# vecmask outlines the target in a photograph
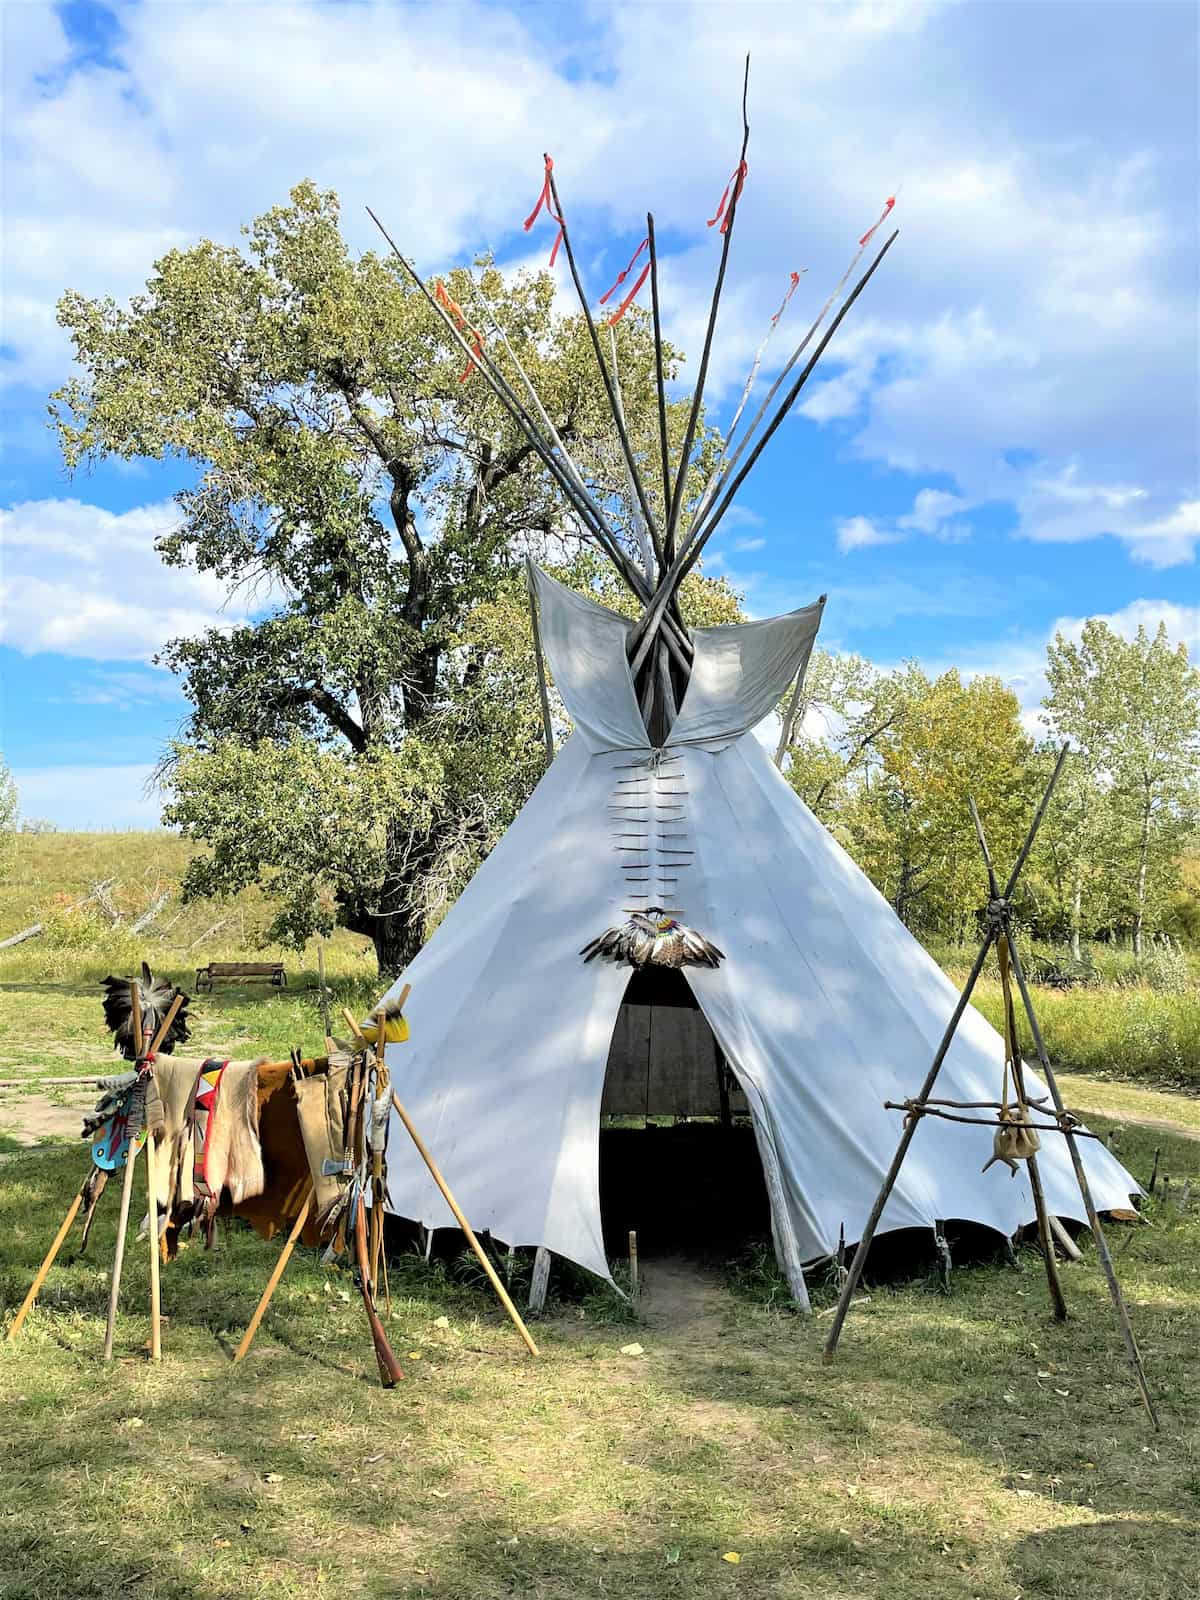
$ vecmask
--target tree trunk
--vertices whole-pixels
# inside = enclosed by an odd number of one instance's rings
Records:
[[[363,917],[361,926],[355,929],[371,938],[375,947],[380,977],[390,982],[396,978],[411,962],[422,946],[424,930],[423,921],[418,915],[411,912],[381,917]]]
[[[1145,911],[1148,852],[1150,824],[1150,799],[1148,793],[1143,811],[1139,852],[1136,911],[1133,926],[1133,951],[1136,959],[1141,960],[1143,945],[1143,927]]]
[[[1082,879],[1081,872],[1077,869],[1074,876],[1071,916],[1070,945],[1072,957],[1077,963],[1081,960],[1081,929]]]

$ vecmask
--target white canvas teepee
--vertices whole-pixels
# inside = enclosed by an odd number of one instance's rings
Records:
[[[633,447],[622,409],[615,342],[603,352],[549,154],[540,197],[525,229],[546,209],[573,280],[620,448],[624,490],[598,484],[573,461],[509,339],[472,326],[441,284],[431,291],[386,233],[399,265],[442,328],[507,412],[561,492],[574,534],[607,556],[642,608],[635,624],[534,572],[541,644],[575,728],[520,815],[392,992],[411,983],[411,1039],[396,1067],[401,1095],[473,1225],[510,1244],[544,1246],[607,1278],[599,1199],[599,1132],[606,1068],[631,965],[584,951],[633,912],[661,906],[723,954],[717,965],[688,965],[687,981],[753,1115],[779,1257],[798,1299],[805,1297],[801,1266],[859,1238],[898,1141],[900,1117],[882,1104],[917,1093],[958,999],[951,984],[773,766],[752,733],[807,663],[824,602],[777,619],[687,632],[678,592],[845,318],[897,239],[893,230],[852,288],[849,280],[895,203],[892,196],[734,444],[767,341],[763,340],[710,482],[690,497],[688,484],[719,304],[746,176],[749,133],[743,89],[741,158],[713,219],[721,249],[695,388],[676,462],[671,462],[653,217],[647,216],[648,267],[608,321],[620,322],[645,279],[650,278],[661,459]],[[885,1231],[963,1218],[1009,1233],[1035,1216],[1027,1175],[991,1166],[992,1129],[928,1119],[921,1126],[881,1219]],[[994,1102],[1001,1091],[1004,1044],[975,1011],[966,1011],[938,1082],[948,1099]],[[438,1190],[400,1144],[391,1161],[391,1208],[432,1228],[453,1222]],[[1047,1133],[1038,1160],[1050,1213],[1086,1219],[1062,1135]],[[1125,1207],[1138,1186],[1102,1146],[1085,1141],[1088,1174],[1100,1208]]]
[[[725,953],[719,968],[688,967],[687,979],[750,1107],[772,1199],[777,1249],[797,1289],[796,1267],[857,1239],[897,1143],[900,1117],[882,1104],[916,1093],[954,1007],[957,992],[863,874],[781,777],[751,730],[775,705],[811,651],[822,608],[818,605],[772,620],[694,631],[691,683],[663,748],[650,746],[627,663],[629,621],[535,574],[542,644],[575,730],[518,818],[407,973],[411,1040],[396,1063],[403,1097],[473,1225],[515,1245],[542,1245],[607,1278],[598,1192],[600,1112],[610,1045],[631,968],[580,958],[581,946],[633,907],[655,904],[673,910]],[[991,1129],[926,1120],[882,1217],[883,1231],[964,1219],[1010,1234],[1035,1216],[1026,1170],[981,1169],[991,1153]],[[976,1012],[967,1011],[940,1076],[941,1093],[963,1102],[997,1099],[1004,1042]],[[392,1209],[435,1228],[453,1222],[429,1176],[397,1145],[390,1167]],[[1038,1160],[1050,1212],[1086,1221],[1063,1139],[1046,1134]],[[1087,1141],[1086,1162],[1098,1207],[1126,1207],[1138,1185],[1102,1145]]]

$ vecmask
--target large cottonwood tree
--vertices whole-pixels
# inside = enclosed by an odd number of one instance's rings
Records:
[[[258,590],[262,611],[254,624],[173,641],[164,658],[180,674],[193,709],[168,774],[175,793],[166,818],[209,847],[189,867],[187,889],[208,895],[260,882],[279,904],[274,934],[296,941],[337,921],[373,939],[383,971],[396,971],[412,956],[441,904],[523,801],[543,763],[519,559],[528,549],[572,566],[581,540],[531,448],[386,253],[353,255],[340,232],[337,198],[306,183],[248,228],[241,249],[208,241],[166,255],[128,307],[67,293],[58,314],[73,340],[80,369],[51,405],[68,467],[102,456],[176,458],[195,472],[178,499],[180,522],[158,545],[164,558]],[[478,285],[506,330],[558,430],[600,496],[614,504],[624,494],[605,401],[581,319],[556,317],[549,274],[506,277],[488,265],[447,276],[448,293],[487,331]],[[659,480],[652,349],[646,319],[632,312],[617,331],[626,418],[651,486]],[[674,406],[669,429],[677,447],[684,425]]]

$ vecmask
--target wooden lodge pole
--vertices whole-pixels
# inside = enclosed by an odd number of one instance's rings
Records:
[[[1143,1403],[1154,1428],[1159,1429],[1157,1413],[1149,1390],[1140,1353],[1090,1187],[1078,1142],[1059,1090],[1056,1077],[1051,1065],[1017,950],[1010,943],[1010,957],[1042,1072],[1062,1126],[1078,1184],[1118,1322]]]
[[[157,1176],[156,1155],[152,1130],[147,1126],[145,1150],[148,1199],[148,1232],[150,1275],[151,1324],[150,1357],[152,1361],[161,1361],[160,1246],[156,1180]],[[137,981],[132,979],[130,986],[135,1045],[139,1061],[142,1056],[144,1041],[139,991]]]
[[[103,1360],[113,1360],[113,1346],[131,1198],[134,1167],[137,1153],[136,1142],[137,1130],[133,1130],[129,1143],[123,1182],[103,1352]],[[133,1006],[134,1042],[138,1060],[143,1059],[143,1039],[141,1025],[140,995],[134,981],[131,985],[131,999]],[[182,1002],[182,995],[177,993],[147,1053],[152,1056],[157,1052],[171,1025]],[[154,1325],[154,1306],[152,1289],[152,1352],[156,1343],[160,1343]],[[158,1252],[157,1225],[152,1228],[152,1252]],[[147,1147],[152,1142],[147,1134]]]
[[[83,1193],[82,1187],[71,1203],[56,1236],[40,1266],[29,1290],[6,1334],[6,1342],[12,1342],[19,1333],[69,1232],[82,1203]]]
[[[540,1351],[450,1189],[435,1160],[424,1143],[394,1089],[391,1094],[392,1104],[482,1267],[499,1299],[532,1356],[539,1356]],[[351,1012],[343,1007],[343,1014],[348,1024],[360,1040],[364,1037]],[[402,1006],[410,990],[407,985],[399,998]]]
[[[823,1354],[825,1363],[832,1362],[852,1298],[862,1274],[868,1252],[883,1211],[894,1187],[921,1117],[913,1115],[907,1118],[894,1156],[867,1220],[843,1285]],[[998,922],[990,921],[978,953],[915,1102],[921,1106],[928,1100],[989,953],[1001,930]],[[1011,897],[1035,840],[1068,753],[1065,743],[1005,886],[1003,898],[1005,902]]]
[[[1056,1321],[1065,1321],[1069,1315],[1058,1273],[1057,1258],[1036,1155],[1030,1154],[1026,1163],[1049,1292]],[[1012,952],[1011,933],[1006,927],[997,942],[1003,993],[1006,1050],[1011,1059],[1014,1085],[1022,1115],[1028,1105],[1007,968]],[[974,798],[968,796],[968,805],[987,874],[992,902],[999,902],[1000,894],[994,866]]]
[[[103,1351],[103,1359],[108,1362],[113,1359],[114,1338],[132,1189],[133,1173],[137,1149],[132,1136],[127,1151],[120,1206]]]
[[[426,1147],[394,1090],[392,1103],[411,1138],[490,1281],[502,1305],[509,1316],[531,1355],[538,1356],[540,1351],[466,1218],[450,1190],[433,1157]]]
[[[239,1363],[247,1354],[310,1215],[314,1196],[310,1182],[303,1204],[267,1283],[250,1322],[232,1358],[233,1365]]]

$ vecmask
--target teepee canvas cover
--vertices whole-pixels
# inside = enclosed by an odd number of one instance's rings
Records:
[[[897,1144],[899,1119],[882,1104],[917,1092],[957,1002],[951,984],[770,762],[752,731],[804,671],[824,602],[779,618],[688,632],[679,604],[680,588],[898,235],[893,229],[851,289],[850,278],[896,202],[887,204],[747,423],[760,363],[800,275],[771,319],[707,485],[688,491],[710,354],[748,165],[747,64],[739,161],[711,220],[720,256],[683,440],[671,460],[654,219],[619,285],[645,250],[649,263],[608,321],[609,351],[602,347],[550,156],[527,232],[544,212],[557,228],[550,266],[563,248],[621,452],[623,492],[581,470],[494,315],[477,327],[440,281],[431,289],[384,231],[400,268],[467,363],[461,379],[486,383],[558,487],[573,534],[609,559],[642,609],[635,624],[532,571],[542,648],[575,729],[517,819],[399,983],[411,983],[411,1040],[396,1068],[401,1095],[473,1224],[510,1244],[544,1246],[607,1278],[599,1202],[599,1127],[607,1063],[631,964],[588,949],[636,912],[660,906],[698,935],[704,965],[687,965],[686,979],[744,1095],[755,1124],[779,1257],[798,1298],[804,1295],[801,1265],[858,1238]],[[968,1219],[1009,1233],[1035,1216],[1027,1175],[985,1165],[995,1129],[925,1119],[882,1217],[882,1228],[932,1227],[941,1219]],[[635,449],[624,421],[614,328],[649,279],[660,434],[658,453]],[[966,1011],[938,1082],[952,1099],[994,1101],[1002,1083],[1003,1042],[975,1011]],[[439,1191],[401,1147],[390,1166],[392,1209],[434,1228],[452,1222]],[[1049,1212],[1085,1219],[1062,1137],[1044,1138],[1039,1163]],[[1084,1157],[1098,1206],[1125,1207],[1137,1185],[1105,1149],[1091,1142]],[[547,744],[553,744],[548,700],[542,697]]]
[[[601,1230],[598,1159],[601,1102],[612,1035],[631,969],[579,957],[586,941],[639,905],[666,904],[725,953],[718,969],[688,967],[687,980],[749,1103],[768,1177],[773,1163],[782,1184],[776,1238],[791,1236],[803,1261],[825,1256],[858,1237],[896,1145],[900,1118],[882,1105],[916,1092],[954,1007],[957,991],[881,896],[780,775],[751,729],[772,709],[807,657],[820,619],[820,606],[761,622],[692,631],[696,658],[680,713],[661,750],[650,746],[627,666],[628,621],[536,574],[541,637],[557,686],[576,728],[524,809],[409,970],[411,1039],[396,1067],[404,1099],[475,1227],[515,1245],[542,1245],[607,1278]],[[1035,1217],[1026,1171],[981,1170],[991,1153],[992,1129],[925,1121],[882,1218],[884,1231],[964,1218],[1009,1234]],[[973,1010],[967,1010],[939,1080],[949,1098],[974,1102],[996,1098],[1004,1060],[1002,1038]],[[435,1228],[453,1222],[429,1176],[398,1147],[390,1166],[393,1210]],[[1086,1220],[1062,1138],[1046,1137],[1038,1160],[1051,1213]],[[1088,1141],[1087,1170],[1100,1208],[1125,1207],[1138,1185],[1102,1145]]]

